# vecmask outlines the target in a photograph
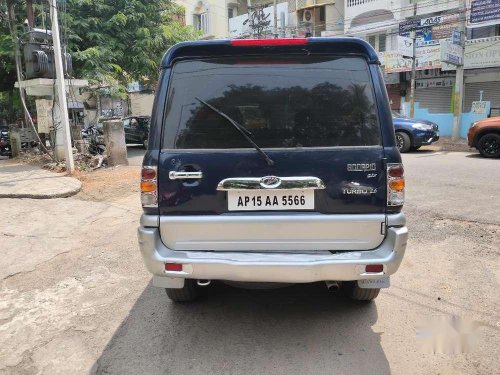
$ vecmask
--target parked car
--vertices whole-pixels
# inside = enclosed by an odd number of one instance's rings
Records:
[[[185,42],[174,46],[164,56],[150,132],[150,142],[143,161],[141,184],[142,217],[138,233],[140,249],[147,268],[153,275],[153,284],[164,288],[173,301],[190,301],[197,297],[200,289],[214,280],[235,283],[304,283],[324,281],[329,289],[343,289],[354,300],[373,300],[382,288],[389,287],[389,277],[397,271],[405,252],[408,231],[402,211],[405,183],[403,166],[395,141],[392,117],[376,52],[368,43],[356,38],[297,38],[288,39]]]
[[[11,156],[12,152],[10,144],[9,127],[7,126],[0,126],[0,156]]]
[[[413,150],[417,150],[424,145],[429,145],[439,140],[439,129],[438,125],[430,121],[418,119],[410,119],[392,110],[393,116],[393,121],[396,134],[396,143],[400,152],[404,153]]]
[[[467,138],[469,146],[472,147],[477,148],[483,157],[492,158],[500,157],[500,117],[491,117],[474,122],[468,132]]]
[[[146,150],[148,146],[149,130],[151,118],[150,116],[132,116],[130,117],[125,117],[123,120],[126,142],[128,144],[142,144]]]

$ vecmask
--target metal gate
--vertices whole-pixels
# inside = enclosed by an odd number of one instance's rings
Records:
[[[492,114],[496,112],[500,111],[500,82],[474,82],[465,84],[464,100],[463,105],[463,113],[470,112],[472,101],[480,101],[480,91],[483,91],[483,101],[490,101],[491,103]]]
[[[416,90],[415,101],[420,102],[420,108],[428,109],[432,113],[449,113],[451,109],[452,91],[452,87],[431,87],[427,88],[417,88]]]

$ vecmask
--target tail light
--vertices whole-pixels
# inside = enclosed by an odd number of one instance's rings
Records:
[[[404,203],[405,190],[405,186],[404,169],[402,163],[391,163],[387,165],[387,206],[402,206]]]
[[[158,199],[157,176],[157,168],[153,166],[143,166],[141,173],[141,181],[140,185],[141,195],[141,202],[143,207],[158,207]]]

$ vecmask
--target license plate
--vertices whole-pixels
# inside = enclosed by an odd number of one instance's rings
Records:
[[[358,280],[358,286],[361,288],[388,288],[390,285],[390,277],[383,277],[385,278],[377,279],[366,279]]]
[[[314,209],[314,190],[228,190],[228,211],[250,211],[273,210],[310,210]]]

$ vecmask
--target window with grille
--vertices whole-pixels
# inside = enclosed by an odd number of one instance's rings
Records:
[[[378,52],[385,52],[386,50],[386,35],[384,34],[382,34],[378,36],[379,45],[378,48]]]

